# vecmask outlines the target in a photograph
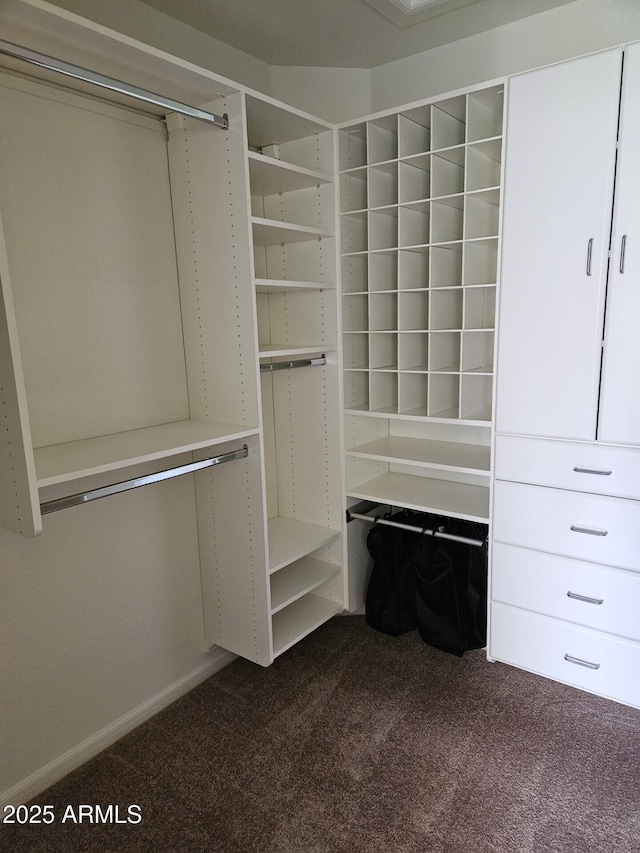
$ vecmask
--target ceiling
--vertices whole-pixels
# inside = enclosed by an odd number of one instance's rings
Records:
[[[370,68],[476,34],[567,3],[574,0],[140,0],[144,4],[200,31],[274,66],[302,66]]]

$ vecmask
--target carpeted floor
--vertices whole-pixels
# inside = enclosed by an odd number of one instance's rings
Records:
[[[240,659],[39,797],[37,803],[55,805],[55,824],[1,831],[1,851],[168,851],[291,853],[510,853],[603,853],[640,851],[640,712],[499,664],[488,664],[483,651],[469,652],[460,660],[426,646],[415,631],[396,639],[371,630],[361,617],[337,617],[265,670]],[[78,825],[60,820],[69,804],[119,804],[121,820],[132,803],[140,806],[142,820],[139,824]]]

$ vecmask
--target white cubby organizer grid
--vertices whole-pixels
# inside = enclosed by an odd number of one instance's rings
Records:
[[[503,85],[497,85],[343,126],[339,131],[339,164],[344,400],[347,416],[348,494],[354,497],[387,498],[389,502],[487,521],[490,431],[492,412],[502,144]],[[459,459],[476,448],[481,454],[470,467]],[[428,462],[419,441],[431,441]],[[402,448],[388,446],[392,438],[405,439]],[[387,440],[387,445],[370,446],[371,438]],[[450,444],[459,445],[452,457]]]

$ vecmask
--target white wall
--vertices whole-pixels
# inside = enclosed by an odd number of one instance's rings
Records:
[[[271,73],[269,65],[245,53],[206,35],[135,0],[49,0],[52,4],[171,54],[180,57],[229,79],[266,94],[271,94]]]
[[[636,0],[576,0],[571,3],[499,28],[372,69],[371,76],[372,112],[378,111],[587,53],[615,45],[640,39],[640,2]]]
[[[330,122],[337,123],[372,112],[371,73],[368,69],[338,68],[310,68],[279,66],[271,68],[272,96],[288,104],[310,112],[318,117]]]
[[[45,516],[42,535],[31,540],[0,530],[0,801],[22,801],[42,790],[232,659],[227,653],[205,654],[193,477],[184,477]]]

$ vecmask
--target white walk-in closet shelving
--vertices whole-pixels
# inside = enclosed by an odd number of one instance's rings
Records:
[[[496,85],[361,120],[339,128],[339,162],[345,429],[347,462],[347,493],[349,497],[488,523],[494,351],[502,147],[503,85]]]
[[[98,73],[64,63],[64,75],[45,57],[4,44],[7,68],[0,76],[1,128],[0,176],[2,304],[0,346],[1,463],[4,483],[0,506],[1,526],[28,538],[43,532],[42,516],[57,509],[82,516],[82,503],[184,473],[194,478],[206,645],[216,645],[265,665],[346,605],[337,309],[333,127],[292,109],[162,57],[149,61],[160,82],[176,71],[176,87],[188,102],[207,105],[195,110],[169,98],[145,99],[146,90],[124,86]]]

